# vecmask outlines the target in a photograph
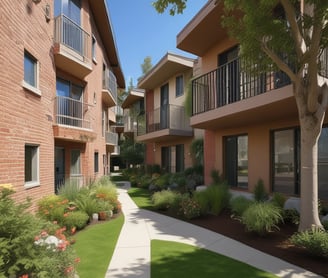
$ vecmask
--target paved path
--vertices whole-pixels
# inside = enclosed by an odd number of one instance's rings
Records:
[[[125,221],[120,235],[111,261],[108,268],[105,278],[150,278],[150,243],[152,239],[174,241],[189,244],[210,250],[227,256],[272,273],[280,277],[296,278],[297,277],[321,277],[308,271],[277,258],[266,254],[236,241],[219,234],[191,224],[169,217],[149,211],[138,208],[127,193],[128,186],[117,189],[119,192],[119,199],[122,204],[122,209],[125,217]]]

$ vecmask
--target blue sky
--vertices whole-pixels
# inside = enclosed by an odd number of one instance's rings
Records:
[[[208,0],[192,0],[187,2],[187,7],[182,15],[180,14],[174,16],[170,16],[168,11],[163,14],[158,14],[151,4],[154,0],[106,0],[110,15],[113,29],[115,34],[116,42],[121,64],[127,85],[132,77],[133,85],[137,85],[137,80],[142,74],[141,66],[146,56],[152,57],[152,64],[155,65],[167,52],[171,52],[191,57],[193,56],[176,48],[176,36],[183,28],[204,5]]]

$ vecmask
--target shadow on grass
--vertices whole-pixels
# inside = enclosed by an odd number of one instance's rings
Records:
[[[156,240],[152,240],[151,245],[152,249],[151,269],[152,277],[161,278],[172,277],[170,278],[193,277],[200,277],[204,278],[217,277],[227,277],[231,278],[238,277],[277,277],[274,275],[260,270],[243,263],[207,250],[188,245],[175,242]]]

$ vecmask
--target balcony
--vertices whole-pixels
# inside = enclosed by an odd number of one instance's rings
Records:
[[[107,107],[112,107],[117,105],[117,83],[116,78],[112,71],[111,71],[107,69],[103,71],[103,73],[102,100]]]
[[[135,117],[128,115],[124,115],[124,133],[133,133],[137,131],[137,121],[136,117]]]
[[[61,15],[55,18],[54,52],[55,61],[56,67],[57,67],[81,79],[82,79],[91,72],[92,68],[91,59],[91,39],[90,35],[79,26],[64,15]]]
[[[189,119],[186,115],[183,106],[170,105],[166,105],[152,111],[146,112],[147,114],[139,115],[137,119],[137,140],[145,142],[158,142],[162,141],[175,140],[182,137],[188,137],[193,136],[193,130],[190,126]]]
[[[82,142],[86,142],[91,141],[95,138],[95,134],[92,130],[91,124],[90,111],[91,105],[78,100],[73,99],[68,97],[58,96],[55,99],[55,119],[56,123],[53,128],[55,138],[72,141]]]
[[[238,58],[212,71],[192,80],[192,112],[191,125],[196,128],[213,129],[251,124],[257,122],[273,120],[278,120],[285,117],[297,115],[297,109],[289,79],[287,75],[279,71],[273,71],[256,75],[250,73],[252,69],[245,64],[241,65],[240,59]]]
[[[116,149],[117,152],[118,140],[118,134],[114,132],[108,131],[105,132],[105,136],[106,148],[107,152],[114,153]]]

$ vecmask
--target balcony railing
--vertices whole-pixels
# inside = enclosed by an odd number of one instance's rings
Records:
[[[137,121],[136,117],[135,117],[128,115],[124,115],[124,120],[123,118],[124,124],[124,132],[135,132],[137,129]]]
[[[61,15],[55,18],[55,43],[63,44],[64,45],[82,57],[83,62],[90,63],[91,61],[91,39],[90,35],[74,22],[64,15]]]
[[[91,122],[88,113],[90,105],[81,101],[70,98],[69,97],[57,96],[55,102],[55,111],[56,115],[55,116],[57,124],[71,126],[80,128],[91,129]]]
[[[103,89],[109,91],[112,95],[112,96],[116,103],[117,99],[117,81],[115,76],[112,71],[111,71],[107,69],[103,72]]]
[[[290,80],[286,74],[280,71],[274,72],[262,73],[257,75],[251,74],[252,69],[246,65],[241,65],[241,60],[238,58],[216,69],[197,78],[192,81],[192,114],[194,115],[218,108],[223,106],[264,93],[290,84]]]
[[[118,134],[114,132],[108,131],[106,131],[105,134],[105,138],[106,144],[111,145],[118,145]]]
[[[185,111],[183,106],[170,105],[166,105],[152,111],[147,112],[144,114],[138,116],[137,121],[137,135],[145,135],[143,134],[154,132],[165,129],[171,129],[178,130],[191,131],[192,129],[190,126],[189,119],[190,118],[186,117]]]

